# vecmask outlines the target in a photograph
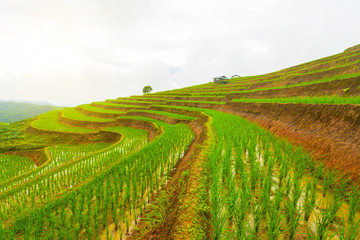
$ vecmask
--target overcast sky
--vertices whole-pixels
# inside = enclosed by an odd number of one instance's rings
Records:
[[[176,0],[0,0],[0,100],[48,101],[58,105],[73,105],[111,98],[142,94],[142,88],[146,85],[151,85],[155,92],[209,82],[213,76],[238,74],[242,76],[267,73],[308,61],[338,53],[353,45],[360,44],[360,1],[354,0]]]

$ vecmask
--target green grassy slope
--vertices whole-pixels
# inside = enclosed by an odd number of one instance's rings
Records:
[[[34,117],[38,115],[55,109],[53,106],[47,105],[39,105],[27,103],[11,102],[6,102],[0,101],[0,122],[10,123]]]
[[[0,238],[11,239],[124,239],[129,237],[129,230],[134,229],[133,239],[327,239],[330,235],[340,239],[359,239],[360,191],[340,168],[331,168],[316,159],[316,149],[312,152],[283,138],[277,136],[244,118],[224,112],[240,113],[243,105],[251,105],[250,109],[244,110],[246,116],[268,120],[263,114],[261,106],[276,105],[274,113],[277,124],[283,120],[278,117],[280,107],[294,105],[314,109],[318,117],[325,104],[335,108],[347,105],[351,111],[341,127],[351,124],[351,129],[345,129],[343,134],[359,129],[360,63],[360,51],[354,47],[345,52],[267,74],[231,79],[228,84],[205,83],[200,85],[128,98],[112,99],[43,113],[35,119],[14,123],[0,128],[0,160],[0,165],[4,167],[0,173]],[[311,119],[300,125],[299,133],[309,126],[318,134],[327,133],[320,125],[312,125]],[[22,154],[36,160],[36,156],[29,149],[34,150],[47,160],[39,166],[34,166],[28,157],[18,157]],[[343,140],[336,150],[341,151],[342,145],[351,144],[351,139],[336,138]],[[331,121],[331,132],[336,132],[336,119]],[[356,132],[351,135],[356,146],[357,136]],[[344,154],[351,154],[357,151],[348,151]],[[15,171],[9,171],[13,165]]]

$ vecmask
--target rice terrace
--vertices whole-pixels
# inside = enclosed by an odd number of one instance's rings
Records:
[[[224,84],[211,82],[185,88],[128,97],[123,97],[50,111],[33,118],[0,126],[0,239],[253,239],[360,239],[360,55],[360,44],[337,54],[263,75],[234,77]]]

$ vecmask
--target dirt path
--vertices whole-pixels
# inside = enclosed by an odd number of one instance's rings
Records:
[[[132,233],[130,239],[188,239],[191,234],[188,230],[194,228],[194,220],[199,216],[195,216],[197,211],[195,209],[197,201],[197,194],[193,191],[198,189],[202,170],[202,166],[204,158],[200,157],[206,137],[206,132],[205,123],[209,120],[205,115],[188,124],[195,134],[195,138],[193,142],[189,147],[186,153],[176,166],[176,170],[172,174],[172,179],[165,187],[154,199],[137,226],[136,230]],[[156,219],[156,221],[148,220],[152,218]]]

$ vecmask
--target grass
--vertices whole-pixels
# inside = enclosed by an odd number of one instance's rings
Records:
[[[66,108],[61,111],[62,116],[66,118],[80,121],[97,122],[111,122],[115,120],[116,119],[102,118],[94,117],[83,114],[80,112],[75,108]]]
[[[37,167],[34,163],[29,157],[25,157],[16,155],[6,155],[0,154],[0,183],[1,183],[9,179],[17,176],[22,174],[23,173],[34,169]]]
[[[96,106],[100,105],[101,106],[109,106],[123,108],[147,108],[143,106],[131,105],[120,104],[105,102],[94,102],[91,104],[94,104]]]
[[[320,96],[318,97],[302,97],[280,98],[274,98],[254,99],[246,98],[238,99],[234,99],[231,101],[236,102],[244,102],[265,103],[291,103],[312,104],[360,104],[360,97],[356,96],[345,97],[333,96]]]
[[[58,122],[60,110],[54,110],[56,111],[52,111],[40,115],[38,120],[33,121],[31,124],[32,127],[37,128],[42,130],[53,131],[65,132],[72,133],[91,133],[96,132],[99,130],[91,129],[87,129],[78,127],[74,127],[62,124],[63,123]]]
[[[153,104],[160,103],[162,102],[146,101],[138,101],[129,99],[127,100],[112,99],[109,99],[105,101],[108,102],[116,103],[118,102],[120,104],[125,103],[123,104],[130,103],[140,103]]]
[[[352,74],[340,74],[335,76],[329,77],[324,77],[323,79],[319,79],[310,81],[305,81],[300,83],[284,86],[278,86],[263,88],[254,89],[250,90],[237,91],[231,92],[234,93],[245,93],[261,91],[273,90],[290,88],[310,85],[322,83],[334,81],[341,80],[358,77],[360,76],[360,73],[354,73]]]
[[[59,141],[56,137],[50,136],[42,136],[29,133],[27,130],[30,125],[32,120],[25,120],[9,124],[9,125],[0,128],[0,153],[3,152],[21,150],[39,149],[51,144],[55,141]]]
[[[195,118],[193,117],[188,116],[179,114],[171,113],[162,111],[146,110],[132,110],[128,112],[140,112],[151,113],[155,114],[162,115],[170,117],[177,119],[184,120],[195,120]]]
[[[208,101],[203,101],[191,100],[167,100],[167,102],[177,102],[181,103],[179,102],[183,103],[181,102],[188,103],[197,103],[212,104],[225,104],[225,102]]]
[[[94,105],[86,104],[82,104],[84,105],[80,105],[77,107],[83,109],[87,111],[100,113],[111,114],[123,114],[126,112],[122,111],[119,111],[107,109],[102,108],[93,106]]]
[[[237,236],[241,239],[259,239],[265,236],[276,239],[289,235],[289,239],[295,239],[298,233],[299,226],[306,227],[307,222],[315,223],[318,231],[314,236],[318,239],[323,239],[329,233],[329,229],[334,228],[333,220],[338,217],[338,209],[346,203],[347,192],[345,188],[347,181],[333,181],[338,178],[338,173],[319,166],[320,171],[313,172],[314,163],[310,154],[298,147],[292,146],[287,142],[273,136],[258,126],[236,116],[218,112],[214,110],[185,107],[189,110],[197,110],[210,115],[213,119],[213,127],[216,135],[215,146],[208,154],[210,180],[209,185],[210,212],[211,216],[210,222],[213,229],[211,239],[228,239],[232,236]],[[313,210],[320,207],[318,198],[321,194],[329,201],[326,208],[318,213]],[[350,195],[351,208],[350,216],[354,216],[353,212],[358,211],[358,205],[354,204],[358,196]],[[303,179],[311,179],[304,186]],[[319,183],[323,187],[319,189],[316,187]],[[353,229],[357,229],[359,225],[354,225]],[[303,203],[302,196],[306,198]]]
[[[332,237],[340,239],[359,239],[360,190],[338,172],[327,169],[324,165],[314,160],[311,154],[299,146],[294,146],[284,139],[275,136],[259,126],[237,116],[210,109],[174,105],[197,103],[222,105],[227,102],[212,101],[228,94],[296,87],[356,77],[360,75],[341,73],[336,76],[283,86],[293,76],[300,77],[350,66],[356,62],[357,53],[344,53],[273,73],[234,79],[227,85],[208,83],[186,88],[124,99],[107,100],[120,103],[96,102],[42,114],[31,122],[31,126],[47,130],[46,138],[35,140],[29,137],[34,134],[26,130],[31,120],[3,126],[0,130],[0,149],[9,150],[11,145],[26,144],[43,148],[42,153],[49,158],[42,166],[37,167],[25,158],[0,155],[0,239],[82,239],[113,238],[114,234],[127,235],[142,215],[147,224],[149,233],[160,230],[174,219],[179,225],[171,226],[175,236],[188,239],[299,239],[307,230],[309,239],[326,239]],[[84,144],[68,145],[60,144],[44,147],[57,142],[49,140],[58,131],[77,133],[88,133],[92,130],[68,126],[59,122],[59,114],[70,119],[95,122],[107,122],[115,119],[87,116],[85,111],[104,116],[112,114],[117,118],[138,124],[151,122],[161,133],[148,143],[148,131],[125,127],[109,127],[101,130],[122,134],[121,140],[111,145],[95,140],[96,144]],[[321,96],[262,99],[234,99],[233,102],[329,104],[359,104],[360,97]],[[183,120],[192,120],[186,125],[182,123],[173,125],[144,116],[120,116],[127,112],[132,112],[157,114]],[[262,88],[242,91],[231,91],[238,87],[267,82]],[[188,148],[195,136],[189,126],[196,130],[197,136],[193,152],[189,152]],[[176,165],[187,152],[191,158]],[[149,103],[150,108],[126,103]],[[353,89],[348,89],[346,94],[351,94]],[[87,135],[79,135],[86,140]]]
[[[118,118],[121,119],[131,119],[138,120],[146,122],[152,122],[157,124],[161,123],[160,124],[164,122],[157,120],[147,117],[137,116],[122,116]]]
[[[8,126],[9,124],[10,123],[6,123],[0,122],[0,128],[5,127],[3,126]]]
[[[98,231],[106,228],[108,219],[115,221],[116,229],[123,232],[129,232],[129,222],[136,220],[147,198],[160,188],[177,161],[184,153],[188,145],[194,137],[189,127],[183,124],[172,125],[160,123],[164,130],[163,134],[147,145],[124,158],[117,155],[118,149],[113,147],[113,154],[104,157],[102,153],[86,158],[89,163],[77,165],[72,171],[82,171],[75,174],[65,174],[57,172],[57,176],[61,175],[68,180],[58,182],[50,181],[48,186],[41,181],[33,183],[43,187],[38,189],[30,187],[29,183],[22,185],[22,190],[30,191],[29,195],[34,197],[34,203],[39,207],[35,208],[27,206],[30,210],[30,217],[21,214],[24,201],[28,201],[25,194],[15,202],[11,201],[11,196],[16,196],[15,192],[0,196],[2,199],[7,198],[7,202],[12,202],[11,209],[0,208],[2,212],[17,219],[15,228],[10,227],[12,233],[14,229],[19,229],[18,234],[32,237],[37,239],[50,238],[57,239],[63,234],[69,237],[78,239],[85,230],[91,240]],[[58,184],[64,185],[72,184],[75,178],[87,179],[91,176],[90,180],[67,194],[57,194],[58,199],[54,202],[50,201],[52,194],[57,191]],[[97,161],[92,161],[94,156],[101,157],[101,161],[105,161],[101,166]],[[130,144],[123,142],[122,147]],[[37,200],[38,195],[42,196],[41,200]],[[9,210],[15,213],[9,215]],[[46,225],[47,231],[42,231]],[[127,151],[128,147],[120,151]],[[87,231],[92,228],[96,231]],[[118,206],[120,206],[120,211],[117,211]],[[60,225],[58,229],[56,222]]]

